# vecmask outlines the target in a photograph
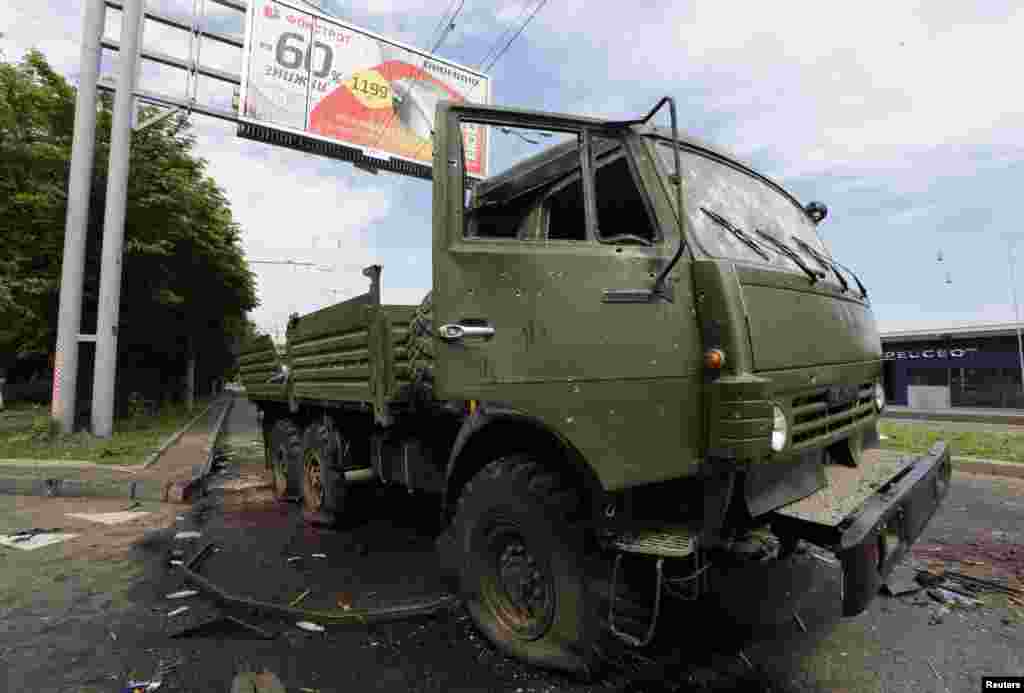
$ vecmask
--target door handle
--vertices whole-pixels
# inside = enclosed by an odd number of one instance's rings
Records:
[[[495,332],[494,326],[486,325],[465,325],[456,323],[441,326],[438,331],[442,340],[449,342],[459,341],[467,337],[480,337],[488,339],[494,336]]]

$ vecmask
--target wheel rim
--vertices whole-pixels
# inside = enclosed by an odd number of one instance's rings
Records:
[[[502,627],[522,640],[536,640],[547,632],[554,618],[555,606],[555,592],[554,583],[545,563],[531,552],[523,536],[514,527],[498,527],[489,536],[487,558],[490,568],[482,586],[482,600]]]
[[[287,494],[287,449],[282,445],[277,448],[274,458],[272,471],[273,475],[274,487],[278,496],[282,497]]]
[[[315,451],[308,451],[304,458],[304,502],[307,508],[312,511],[319,511],[323,504],[323,485],[321,460]]]

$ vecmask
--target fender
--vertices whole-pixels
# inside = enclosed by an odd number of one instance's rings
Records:
[[[606,491],[596,474],[575,446],[562,435],[535,416],[528,415],[502,402],[480,402],[474,413],[465,419],[455,439],[445,468],[445,487],[442,503],[444,518],[449,517],[453,501],[457,496],[461,486],[476,470],[466,474],[464,465],[459,462],[468,447],[495,424],[511,424],[531,429],[537,436],[518,449],[530,448],[538,443],[555,445],[564,453],[564,460],[571,473],[582,482],[583,489],[591,501],[601,499]],[[591,511],[596,512],[602,504],[591,502]]]

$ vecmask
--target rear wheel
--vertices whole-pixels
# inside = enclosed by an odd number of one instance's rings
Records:
[[[301,452],[302,446],[299,428],[290,419],[280,419],[274,425],[271,431],[269,443],[273,493],[276,499],[283,501],[298,497],[301,493]]]
[[[345,492],[344,468],[351,455],[348,441],[329,423],[313,423],[307,428],[302,445],[303,493],[303,508],[305,520],[315,524],[334,524],[344,512]]]
[[[490,463],[469,482],[460,497],[453,530],[462,554],[459,581],[468,611],[477,627],[502,651],[536,665],[573,672],[587,671],[594,663],[594,647],[601,627],[585,581],[585,535],[580,518],[579,493],[527,456],[512,456]]]

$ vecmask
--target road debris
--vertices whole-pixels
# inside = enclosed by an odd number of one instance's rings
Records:
[[[312,554],[313,559],[314,558],[322,559],[326,559],[328,555],[321,553],[316,553]]]
[[[190,607],[184,606],[176,609],[172,611],[167,614],[168,617],[173,617],[181,614],[189,610]]]
[[[938,680],[942,683],[944,689],[948,692],[948,688],[945,683],[944,680],[930,659],[926,658],[925,660]]]
[[[801,618],[797,612],[793,612],[793,618],[796,623],[799,627],[803,633],[807,633],[808,629]]]
[[[195,531],[181,531],[174,535],[174,540],[182,540],[197,539],[202,536],[201,532]]]
[[[302,556],[293,556],[286,559],[286,563],[290,564],[295,562],[298,561],[302,560]]]
[[[882,587],[883,591],[890,596],[898,596],[916,592],[921,589],[921,585],[916,582],[914,569],[907,566],[899,565],[894,568],[885,582]]]
[[[301,621],[296,623],[296,626],[301,629],[310,632],[325,632],[325,628],[318,624],[306,621]]]
[[[286,693],[286,689],[276,675],[267,670],[258,673],[252,672],[239,672],[232,683],[231,693]]]
[[[199,594],[197,590],[183,590],[166,595],[166,599],[179,599],[191,597]]]
[[[980,606],[982,602],[962,595],[958,593],[939,587],[928,588],[928,594],[934,599],[940,603],[966,607],[975,607]]]
[[[289,606],[293,607],[300,603],[305,597],[309,595],[311,591],[310,589],[307,589],[299,595],[293,600],[290,602]]]
[[[181,560],[174,559],[169,561],[170,565],[172,566],[179,567],[184,565],[183,561]]]
[[[114,641],[118,640],[117,639],[117,637],[116,633],[112,632],[110,632],[110,638]]]
[[[8,535],[0,535],[0,544],[12,548],[29,551],[76,538],[79,534],[68,534],[62,533],[58,530],[42,530],[34,529]]]
[[[947,606],[940,606],[930,614],[929,621],[930,624],[935,625],[941,624],[946,616],[952,612]]]
[[[745,663],[749,669],[753,670],[754,669],[753,665],[745,653],[741,649],[737,655],[739,659]]]

